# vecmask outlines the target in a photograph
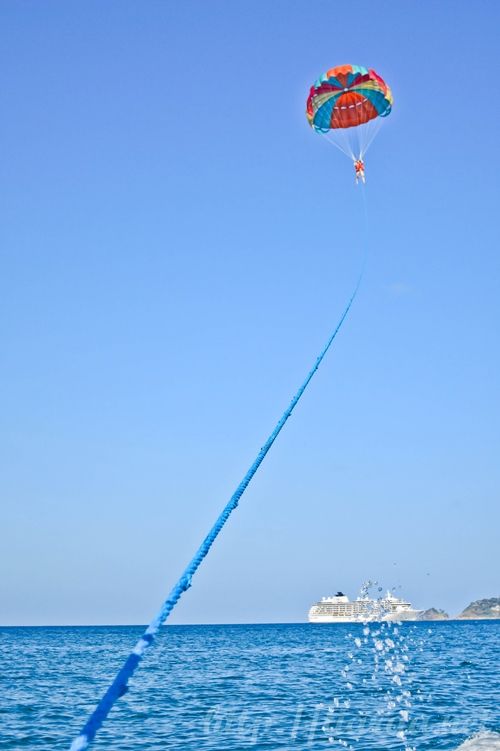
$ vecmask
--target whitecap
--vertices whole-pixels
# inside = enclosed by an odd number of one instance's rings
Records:
[[[500,733],[484,731],[471,737],[458,747],[457,751],[500,751]]]

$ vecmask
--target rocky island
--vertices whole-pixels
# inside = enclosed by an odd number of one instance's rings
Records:
[[[492,597],[471,602],[462,612],[462,613],[456,617],[461,620],[474,619],[500,619],[500,597]]]
[[[443,610],[432,607],[422,612],[418,615],[418,620],[426,621],[447,620],[449,619],[449,615]]]
[[[489,620],[500,619],[500,597],[494,597],[477,600],[472,602],[458,615],[452,617],[451,620],[468,620],[487,619]],[[450,616],[442,609],[432,607],[420,612],[417,619],[421,621],[428,621],[449,620]]]

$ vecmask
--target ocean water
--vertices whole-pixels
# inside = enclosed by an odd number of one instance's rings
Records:
[[[500,749],[500,622],[406,623],[382,630],[374,623],[364,630],[359,624],[328,624],[180,626],[165,627],[131,683],[130,690],[118,703],[95,741],[94,748],[110,751],[166,751],[172,749],[241,751],[283,749],[352,749],[356,751],[460,749],[464,751],[491,751]],[[66,749],[142,631],[140,627],[15,627],[0,629],[0,749]]]

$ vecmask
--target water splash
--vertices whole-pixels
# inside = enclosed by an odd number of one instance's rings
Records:
[[[345,663],[340,671],[342,686],[339,695],[333,696],[327,711],[331,720],[323,727],[332,745],[354,751],[366,742],[366,738],[374,733],[375,725],[386,734],[392,735],[396,744],[400,746],[402,751],[416,751],[409,738],[409,729],[414,699],[412,695],[410,670],[411,636],[403,632],[400,622],[392,619],[389,604],[383,594],[383,588],[378,586],[377,582],[366,581],[361,588],[359,597],[367,601],[368,611],[357,629],[347,635],[348,644]],[[343,709],[350,709],[348,727],[343,720]],[[376,596],[369,596],[376,587]]]

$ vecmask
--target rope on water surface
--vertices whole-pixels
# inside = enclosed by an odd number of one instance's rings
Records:
[[[240,499],[303,394],[333,342],[344,321],[347,316],[357,294],[364,272],[364,265],[356,283],[354,290],[336,326],[308,374],[267,440],[261,448],[257,456],[192,559],[189,563],[157,613],[131,652],[108,689],[71,745],[70,751],[84,751],[91,743],[117,700],[127,692],[129,680],[136,670],[145,651],[152,643],[161,625],[167,618],[183,594],[191,585],[193,576],[210,549],[213,543],[232,512],[237,506]]]

